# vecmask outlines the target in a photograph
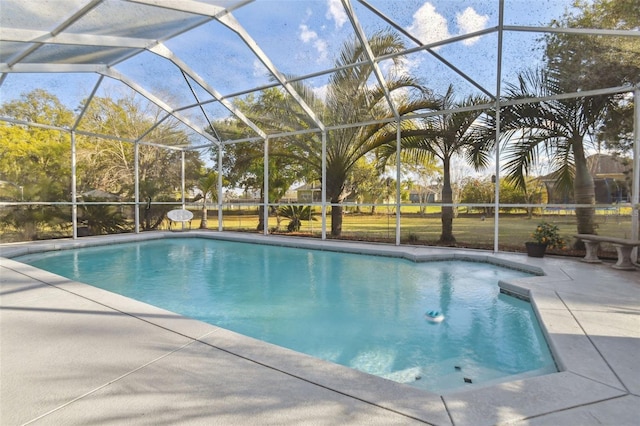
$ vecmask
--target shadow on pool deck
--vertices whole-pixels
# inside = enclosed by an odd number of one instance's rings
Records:
[[[0,262],[0,424],[57,424],[129,423],[136,424],[306,424],[403,424],[418,423],[468,425],[495,424],[589,424],[633,425],[640,416],[640,371],[636,358],[640,350],[640,271],[616,271],[605,265],[589,265],[570,259],[531,259],[521,255],[445,249],[407,247],[301,240],[303,245],[318,245],[322,248],[423,256],[473,256],[508,262],[517,262],[547,271],[547,276],[520,280],[511,284],[530,294],[562,372],[440,395],[405,386],[265,343],[80,283],[5,258]],[[1,256],[11,257],[35,250],[78,244],[72,240],[0,246]],[[248,236],[195,231],[188,234],[247,240]],[[302,244],[296,239],[268,237],[270,243]],[[143,239],[142,235],[109,237],[109,242]],[[81,240],[84,245],[106,240],[98,237]],[[153,237],[173,236],[169,233],[153,233]],[[254,241],[265,242],[265,237],[253,236]]]

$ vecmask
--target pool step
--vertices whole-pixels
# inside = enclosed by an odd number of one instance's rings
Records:
[[[440,392],[453,389],[460,390],[461,386],[485,385],[496,380],[500,380],[505,378],[505,373],[498,370],[478,365],[461,362],[459,359],[449,359],[441,362],[422,366],[418,366],[388,373],[383,375],[384,378],[401,383],[410,384],[413,386],[434,392]]]

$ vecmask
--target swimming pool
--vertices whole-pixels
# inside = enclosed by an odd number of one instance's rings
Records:
[[[500,293],[497,281],[530,275],[523,272],[477,262],[450,261],[417,263],[402,259],[193,238],[177,239],[167,239],[24,256],[15,259],[37,267],[253,337],[386,378],[436,392],[506,379],[514,375],[531,375],[555,372],[556,368],[530,304],[525,301]],[[438,325],[427,321],[424,313],[431,310],[443,311],[446,319]]]

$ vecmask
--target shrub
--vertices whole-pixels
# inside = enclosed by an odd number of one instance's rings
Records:
[[[542,244],[547,244],[547,247],[552,249],[554,248],[558,248],[562,249],[565,244],[564,240],[559,236],[559,230],[557,226],[546,222],[542,222],[538,224],[535,230],[531,235],[535,242]]]

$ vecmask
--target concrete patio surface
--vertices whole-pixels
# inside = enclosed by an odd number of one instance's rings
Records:
[[[0,245],[0,425],[175,424],[231,424],[290,425],[381,424],[489,425],[496,424],[537,425],[638,425],[640,413],[640,271],[616,271],[608,264],[590,265],[574,259],[551,257],[536,260],[525,255],[427,247],[397,246],[199,231],[183,233],[165,232]],[[531,298],[555,357],[560,372],[543,376],[520,378],[439,395],[379,378],[256,340],[26,265],[11,258],[34,252],[174,236],[196,236],[405,257],[416,260],[435,258],[467,258],[543,271],[545,275],[500,283],[505,290]]]

